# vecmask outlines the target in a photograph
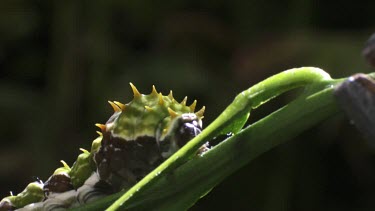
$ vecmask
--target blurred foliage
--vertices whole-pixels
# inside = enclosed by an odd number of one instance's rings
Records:
[[[75,1],[5,0],[0,3],[0,128],[2,146],[0,150],[0,192],[3,197],[10,191],[18,192],[37,177],[45,180],[59,164],[60,158],[72,164],[79,153],[78,147],[88,148],[96,135],[94,123],[105,122],[112,112],[106,100],[130,101],[131,95],[128,83],[133,81],[142,92],[150,92],[152,83],[165,93],[172,89],[176,98],[182,100],[185,95],[198,100],[198,104],[207,106],[205,123],[211,122],[232,100],[238,92],[271,75],[286,69],[303,66],[318,66],[329,72],[335,78],[349,75],[356,72],[372,72],[361,57],[362,46],[374,28],[374,1],[366,3],[315,1],[284,1],[267,0],[262,2],[248,1],[170,1],[160,2],[132,1]],[[374,149],[369,148],[355,129],[345,117],[339,116],[325,122],[288,143],[267,153],[232,176],[199,202],[192,210],[221,209],[278,210],[373,210],[374,206],[372,200],[375,194]],[[251,115],[251,121],[258,119],[283,105],[291,99],[285,94]]]

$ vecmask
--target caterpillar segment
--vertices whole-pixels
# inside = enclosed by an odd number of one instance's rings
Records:
[[[156,90],[155,86],[152,87],[151,93],[147,95],[141,94],[133,84],[130,84],[133,94],[133,100],[129,103],[124,105],[125,108],[119,114],[115,108],[115,112],[105,125],[98,125],[101,129],[103,136],[102,144],[98,152],[94,155],[94,159],[97,165],[97,172],[101,180],[114,187],[115,191],[130,187],[146,175],[172,154],[184,145],[188,141],[200,133],[202,126],[202,121],[204,109],[194,114],[195,100],[191,106],[186,106],[187,96],[180,104],[174,99],[172,90],[166,97]]]
[[[43,186],[43,190],[46,196],[48,197],[48,195],[55,193],[60,193],[68,191],[74,189],[72,183],[70,174],[71,170],[71,168],[63,161],[60,162],[64,165],[61,167],[55,170],[53,174],[44,182]]]
[[[20,193],[16,195],[12,195],[5,198],[1,200],[0,205],[0,209],[1,211],[10,210],[14,210],[18,208],[21,208],[29,204],[36,202],[42,201],[45,197],[43,189],[43,183],[40,181],[36,181],[27,185],[27,187]]]
[[[164,95],[153,86],[150,95],[141,94],[134,85],[129,83],[133,94],[133,100],[126,104],[115,101],[108,101],[114,112],[105,124],[95,124],[99,128],[98,137],[92,142],[91,151],[82,149],[75,163],[70,167],[62,160],[63,166],[59,168],[43,183],[39,181],[29,184],[24,191],[17,195],[4,198],[0,203],[0,210],[14,210],[20,208],[20,210],[45,210],[64,209],[78,206],[124,189],[128,189],[140,180],[189,141],[200,133],[202,129],[202,121],[205,107],[195,112],[196,99],[191,105],[187,105],[187,96],[179,103],[173,96],[172,90],[168,95]],[[208,150],[208,145],[204,144],[198,153]]]

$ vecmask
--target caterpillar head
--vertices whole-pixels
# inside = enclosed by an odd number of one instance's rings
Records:
[[[202,129],[202,123],[201,119],[196,114],[192,113],[184,113],[171,119],[167,117],[161,124],[160,122],[159,127],[156,131],[156,140],[160,147],[162,157],[167,158],[170,156],[180,148],[182,147],[189,141],[200,133]],[[165,125],[169,125],[166,128]]]
[[[100,178],[106,180],[111,184],[115,181],[114,177],[120,176],[120,181],[125,181],[131,185],[140,179],[202,131],[202,120],[205,107],[195,113],[196,100],[190,106],[186,106],[187,96],[180,102],[176,101],[173,96],[172,91],[167,95],[163,95],[156,90],[154,85],[150,94],[144,95],[139,92],[134,85],[130,83],[134,96],[133,100],[127,104],[123,104],[118,102],[109,102],[115,112],[105,124],[96,124],[100,128],[103,137],[100,148],[94,157]]]

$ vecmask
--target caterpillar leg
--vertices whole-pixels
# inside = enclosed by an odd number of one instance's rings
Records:
[[[77,200],[78,204],[85,204],[96,200],[100,198],[102,198],[111,194],[114,192],[112,186],[102,180],[100,180],[98,173],[94,172],[77,191]]]

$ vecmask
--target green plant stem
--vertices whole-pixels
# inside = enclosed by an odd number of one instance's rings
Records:
[[[240,93],[235,99],[216,120],[205,129],[202,133],[187,144],[181,149],[129,190],[106,210],[116,210],[119,208],[123,208],[128,206],[128,200],[133,197],[140,198],[136,195],[145,192],[140,190],[146,189],[147,191],[151,185],[159,180],[162,176],[176,168],[188,160],[191,156],[195,154],[199,147],[207,141],[220,134],[231,132],[237,133],[242,127],[251,109],[257,107],[271,99],[289,90],[310,84],[317,83],[324,84],[331,80],[330,76],[325,72],[317,68],[306,67],[288,70],[271,77],[252,87]],[[239,122],[235,120],[241,120]]]
[[[338,112],[336,104],[332,93],[334,88],[329,88],[310,96],[300,98],[250,126],[223,142],[200,157],[198,156],[192,159],[179,168],[156,182],[153,187],[143,192],[137,196],[129,199],[127,209],[133,208],[146,210],[152,207],[155,210],[184,210],[190,207],[199,197],[204,195],[213,187],[235,171],[261,154],[289,140],[307,129]]]

